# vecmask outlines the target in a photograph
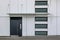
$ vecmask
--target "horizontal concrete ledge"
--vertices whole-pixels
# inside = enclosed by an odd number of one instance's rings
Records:
[[[10,15],[20,15],[18,14],[23,15],[48,15],[50,13],[7,13]]]
[[[60,35],[55,35],[51,36],[21,36],[23,37],[15,36],[0,36],[0,38],[14,38],[12,37],[21,38],[51,38],[60,37]]]

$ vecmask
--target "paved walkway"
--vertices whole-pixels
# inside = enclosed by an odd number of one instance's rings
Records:
[[[39,36],[33,37],[29,36],[31,37],[0,37],[0,40],[60,40],[60,36]]]

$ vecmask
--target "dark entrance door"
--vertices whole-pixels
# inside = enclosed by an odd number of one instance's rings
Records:
[[[10,35],[17,35],[22,36],[22,17],[10,17]]]

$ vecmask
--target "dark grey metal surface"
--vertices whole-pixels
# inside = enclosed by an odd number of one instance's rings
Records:
[[[10,35],[17,35],[22,36],[22,17],[11,17],[10,20]]]

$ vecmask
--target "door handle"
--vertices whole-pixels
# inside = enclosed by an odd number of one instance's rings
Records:
[[[22,29],[22,25],[20,23],[20,29]]]

